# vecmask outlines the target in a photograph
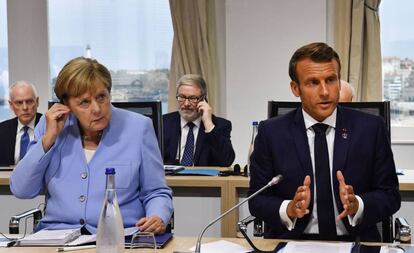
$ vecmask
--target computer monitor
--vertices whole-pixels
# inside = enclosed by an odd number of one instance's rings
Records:
[[[164,153],[163,146],[163,131],[162,110],[161,101],[143,101],[141,102],[112,102],[113,106],[124,109],[141,114],[148,117],[152,120],[155,132],[158,142],[162,157]],[[48,101],[48,107],[50,108],[57,101]]]

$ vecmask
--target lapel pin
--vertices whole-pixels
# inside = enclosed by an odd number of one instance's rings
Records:
[[[348,137],[347,129],[345,128],[343,128],[342,131],[342,137],[343,139],[347,139]]]

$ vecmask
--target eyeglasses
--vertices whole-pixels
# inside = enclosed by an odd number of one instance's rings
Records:
[[[203,98],[204,100],[204,96],[196,97],[188,97],[177,95],[176,98],[178,102],[183,103],[186,101],[184,100],[188,100],[189,102],[194,104],[202,100]]]

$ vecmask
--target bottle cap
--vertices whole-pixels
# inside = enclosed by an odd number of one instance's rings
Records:
[[[106,168],[105,174],[108,175],[114,175],[115,173],[115,169],[113,168]]]
[[[258,121],[253,121],[252,124],[253,126],[258,125]]]

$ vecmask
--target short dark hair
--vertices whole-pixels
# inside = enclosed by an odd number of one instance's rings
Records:
[[[297,76],[296,69],[297,63],[301,60],[308,58],[313,61],[318,63],[327,62],[334,60],[338,63],[338,77],[340,80],[341,63],[338,55],[333,48],[322,42],[316,42],[303,46],[295,51],[290,60],[289,65],[289,75],[291,80],[299,84],[299,81]]]

